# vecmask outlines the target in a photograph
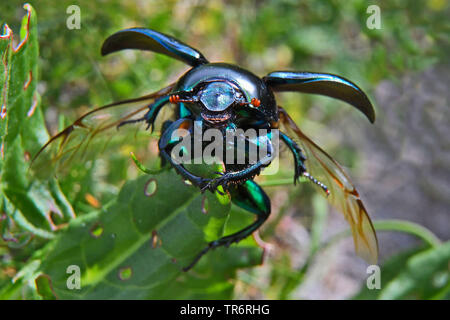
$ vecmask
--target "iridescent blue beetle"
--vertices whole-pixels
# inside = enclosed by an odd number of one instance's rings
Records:
[[[294,183],[302,176],[307,177],[324,192],[328,199],[347,219],[352,229],[356,252],[371,263],[377,261],[378,249],[376,234],[366,210],[354,186],[339,164],[312,141],[299,129],[283,108],[277,105],[273,92],[284,91],[294,91],[319,94],[342,100],[359,109],[373,123],[375,119],[374,110],[368,98],[360,88],[350,81],[337,75],[309,72],[275,71],[261,78],[238,66],[225,63],[211,63],[197,50],[170,36],[149,29],[133,28],[120,31],[107,38],[100,51],[104,55],[125,49],[135,49],[159,52],[193,66],[177,82],[153,94],[138,98],[112,103],[89,112],[47,142],[38,154],[54,141],[62,139],[63,150],[77,151],[83,143],[104,130],[142,121],[152,128],[159,111],[167,104],[176,104],[176,120],[163,123],[159,146],[161,157],[183,177],[202,190],[214,191],[218,188],[230,194],[233,203],[255,214],[257,218],[255,222],[240,231],[211,242],[184,270],[190,269],[207,250],[242,240],[258,229],[269,216],[271,208],[269,196],[253,180],[269,162],[265,161],[240,164],[224,164],[224,171],[215,179],[197,176],[172,159],[171,151],[183,138],[174,138],[173,133],[180,127],[192,133],[195,121],[201,121],[205,128],[217,128],[224,131],[238,128],[279,129],[279,137],[288,147],[294,157]],[[115,119],[110,120],[94,121],[105,110],[132,103],[141,103],[139,107]],[[78,128],[88,129],[91,137],[82,141],[74,148],[63,147]],[[271,149],[270,139],[266,139],[267,147]],[[58,158],[67,152],[63,151]]]

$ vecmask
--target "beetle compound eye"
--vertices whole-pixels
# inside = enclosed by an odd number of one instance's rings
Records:
[[[228,84],[224,82],[213,82],[206,87],[201,94],[200,100],[207,109],[211,111],[222,111],[228,108],[235,100],[235,91],[233,87]]]

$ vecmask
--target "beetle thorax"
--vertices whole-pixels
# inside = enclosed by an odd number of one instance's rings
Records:
[[[234,65],[223,63],[208,63],[191,69],[178,81],[175,91],[180,92],[190,92],[199,99],[191,105],[192,112],[197,115],[205,115],[204,120],[212,123],[219,122],[220,126],[224,123],[218,118],[224,118],[231,117],[237,106],[243,106],[255,109],[262,113],[264,117],[270,120],[277,120],[277,112],[276,103],[272,92],[259,77],[246,70]],[[253,99],[257,104],[252,104]]]

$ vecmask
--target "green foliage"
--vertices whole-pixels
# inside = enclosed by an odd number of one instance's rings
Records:
[[[364,286],[355,299],[450,299],[450,289],[449,268],[448,263],[450,260],[450,241],[435,247],[425,249],[421,248],[405,252],[392,258],[383,265],[380,290],[370,290]]]
[[[32,273],[16,279],[16,283],[26,283],[38,274],[46,278],[42,287],[45,294],[37,292],[45,298],[49,295],[45,288],[51,287],[54,296],[63,299],[122,299],[231,298],[232,286],[227,279],[235,276],[236,268],[259,264],[261,260],[261,252],[251,240],[229,250],[219,250],[206,256],[192,272],[184,273],[180,270],[192,261],[199,249],[206,246],[208,241],[216,239],[223,233],[230,206],[229,199],[218,199],[212,194],[200,195],[195,187],[185,185],[172,171],[153,176],[143,176],[134,181],[129,182],[123,187],[116,200],[101,209],[71,221],[68,228],[33,257],[30,263],[34,268]],[[81,290],[69,290],[67,268],[72,265],[79,266],[81,270]],[[16,298],[17,286],[6,290],[2,296],[9,298]],[[207,201],[207,211],[201,212]],[[173,197],[173,190],[177,190],[177,196]]]
[[[39,107],[40,98],[37,92],[38,66],[38,46],[35,13],[28,7],[28,15],[23,20],[21,31],[21,42],[14,44],[12,31],[5,26],[3,37],[0,41],[2,48],[2,73],[4,78],[1,98],[2,104],[2,154],[0,167],[2,195],[0,199],[1,211],[5,213],[4,224],[17,224],[25,233],[37,235],[48,239],[53,238],[52,232],[55,228],[50,216],[54,213],[60,215],[64,220],[73,217],[73,212],[64,196],[59,189],[55,180],[40,182],[27,175],[27,169],[30,158],[46,140],[48,136],[44,123],[43,115]],[[11,241],[16,242],[16,238],[11,234]]]
[[[49,137],[44,124],[44,111],[52,133],[68,122],[60,113],[71,111],[70,120],[94,106],[151,92],[167,85],[184,72],[185,66],[164,56],[136,52],[101,58],[99,52],[102,39],[123,27],[138,26],[154,28],[173,35],[198,48],[211,60],[235,62],[261,75],[273,70],[290,68],[338,73],[355,81],[371,95],[374,87],[381,79],[395,79],[404,72],[421,70],[433,64],[445,61],[448,51],[446,1],[392,1],[380,3],[382,15],[382,30],[370,30],[365,27],[367,2],[359,0],[340,2],[333,1],[209,1],[192,4],[182,1],[146,1],[144,6],[133,1],[111,0],[99,10],[96,2],[84,0],[77,2],[81,9],[81,30],[66,29],[66,8],[74,2],[66,0],[48,2],[31,0],[41,18],[38,27],[34,10],[29,7],[30,16],[24,18],[18,0],[1,3],[0,22],[16,27],[22,19],[20,31],[14,33],[14,43],[8,30],[4,29],[0,44],[1,115],[0,126],[1,155],[0,160],[0,299],[29,299],[154,298],[227,299],[235,297],[235,284],[245,285],[250,292],[256,286],[257,268],[241,272],[237,270],[261,264],[262,251],[251,237],[227,249],[221,248],[207,254],[190,273],[180,271],[207,242],[240,229],[252,221],[253,216],[237,208],[224,199],[208,193],[203,195],[172,172],[140,176],[128,153],[133,150],[144,163],[153,162],[128,145],[105,154],[105,159],[73,164],[67,176],[48,180],[40,179],[28,168],[30,159]],[[382,291],[362,289],[357,299],[449,298],[448,271],[449,243],[439,244],[433,235],[414,225],[390,222],[376,225],[379,230],[414,233],[430,246],[395,256],[382,266]],[[269,265],[269,283],[258,288],[264,297],[287,299],[301,286],[317,254],[321,251],[328,211],[324,201],[306,188],[286,188],[287,200],[264,226],[262,238],[269,240],[286,211],[294,206],[310,213],[311,242],[306,264],[294,269],[288,249],[282,251]],[[323,104],[314,120],[327,123],[338,113],[335,100],[296,95],[294,99],[277,97],[298,122],[317,128],[313,121],[304,121],[315,100]],[[292,185],[292,170],[282,164],[279,174],[261,181],[271,195],[276,194],[268,186]],[[67,267],[71,265],[79,265],[81,270],[81,289],[69,290]],[[344,146],[330,150],[351,165],[356,162],[357,152]]]

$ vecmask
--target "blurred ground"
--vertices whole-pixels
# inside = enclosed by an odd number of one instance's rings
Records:
[[[329,124],[329,130],[354,147],[359,149],[362,163],[359,175],[352,170],[352,175],[372,218],[376,220],[385,219],[402,219],[415,222],[428,228],[443,241],[450,239],[450,117],[448,84],[450,80],[449,66],[441,65],[416,74],[410,74],[402,77],[398,84],[391,81],[383,81],[375,88],[375,103],[377,107],[377,119],[374,125],[367,125],[366,119],[354,119],[342,113]],[[365,263],[353,254],[353,241],[349,237],[319,254],[307,274],[305,282],[294,292],[292,298],[303,299],[348,299],[357,293],[367,278]],[[281,221],[276,232],[289,246],[290,251],[295,257],[291,260],[293,268],[297,268],[304,263],[310,240],[308,231],[290,215],[286,215]],[[380,262],[404,250],[420,243],[415,237],[401,233],[387,232],[378,232],[380,247]],[[337,232],[346,228],[346,222],[335,212],[328,218],[324,241]],[[273,251],[281,250],[280,242],[276,242]],[[277,258],[275,253],[272,258]]]
[[[441,65],[417,74],[405,75],[397,84],[390,81],[383,81],[375,88],[375,102],[377,106],[377,119],[374,126],[364,126],[355,130],[355,124],[345,120],[339,120],[338,130],[343,131],[346,138],[360,148],[365,168],[355,180],[358,184],[370,212],[374,219],[402,219],[415,222],[428,228],[443,241],[450,239],[450,117],[448,84],[450,80],[449,66]],[[353,249],[352,241],[344,241],[325,257],[320,257],[314,272],[299,292],[299,297],[313,299],[340,299],[349,298],[359,290],[359,284],[365,281],[367,275],[362,271],[361,261],[350,254]],[[399,233],[379,232],[380,250],[381,261],[407,248],[417,245],[418,240],[411,236]],[[334,224],[334,219],[330,219],[329,224]],[[356,131],[363,134],[353,134]]]
[[[450,69],[448,65],[439,65],[420,73],[404,76],[397,85],[391,81],[383,81],[376,87],[375,94],[378,110],[378,118],[374,128],[365,128],[364,135],[365,143],[360,144],[364,158],[365,171],[361,179],[361,185],[367,196],[367,201],[377,218],[398,218],[416,222],[430,229],[442,240],[450,240],[450,118],[449,97]],[[386,253],[402,245],[402,241],[384,244]]]

